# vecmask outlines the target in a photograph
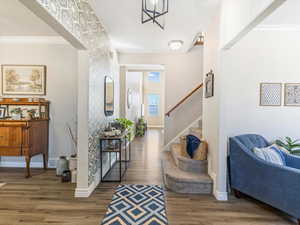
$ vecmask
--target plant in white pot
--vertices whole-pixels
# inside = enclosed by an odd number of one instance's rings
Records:
[[[10,111],[12,119],[16,120],[20,120],[22,115],[22,109],[18,107],[19,108],[13,108],[15,109],[11,110],[11,113]]]

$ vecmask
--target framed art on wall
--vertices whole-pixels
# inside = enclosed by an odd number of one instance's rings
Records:
[[[0,107],[0,119],[2,119],[6,118],[6,107]]]
[[[282,84],[280,83],[261,83],[260,86],[260,106],[281,106],[282,104]]]
[[[286,84],[285,85],[285,100],[284,105],[287,106],[300,106],[300,83],[288,83]]]
[[[46,66],[42,65],[2,65],[1,69],[2,81],[2,91],[3,95],[46,95]]]
[[[206,98],[213,97],[214,95],[214,74],[212,70],[207,74],[206,73],[205,84],[205,96]]]

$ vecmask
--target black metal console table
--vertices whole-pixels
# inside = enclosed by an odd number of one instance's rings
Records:
[[[121,135],[117,136],[100,136],[100,160],[101,166],[100,164],[101,176],[101,182],[121,182],[123,177],[127,171],[128,165],[131,159],[131,144],[127,137],[127,133],[125,130]],[[105,154],[108,154],[109,162],[109,167],[108,171],[104,171],[103,164]],[[107,179],[107,178],[116,176],[120,179]],[[112,165],[112,160],[114,161]],[[114,157],[111,156],[114,155]]]

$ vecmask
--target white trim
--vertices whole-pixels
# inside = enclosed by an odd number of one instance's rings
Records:
[[[148,125],[148,128],[151,128],[149,129],[154,128],[159,128],[163,129],[165,127],[162,125]]]
[[[300,25],[292,24],[282,24],[280,25],[260,25],[253,30],[258,31],[295,31],[299,32],[300,30]]]
[[[243,28],[234,38],[224,45],[223,50],[227,50],[231,48],[245,36],[258,25],[266,18],[271,14],[285,2],[287,0],[275,0],[265,9],[252,21]]]
[[[228,192],[221,192],[217,190],[217,185],[216,187],[217,181],[217,177],[216,173],[215,173],[211,171],[209,171],[209,176],[212,178],[213,182],[213,194],[218,201],[228,201]]]
[[[10,43],[19,44],[17,43],[28,44],[51,44],[66,45],[70,45],[69,42],[68,42],[60,36],[0,36],[0,43],[6,43],[4,44]]]
[[[202,120],[202,115],[199,117],[189,125],[182,131],[176,136],[168,143],[163,147],[164,150],[168,150],[168,149],[172,143],[176,143],[177,140],[182,136],[188,133],[190,129],[191,128],[196,126],[196,124],[198,128],[199,126],[199,121]]]
[[[98,169],[97,173],[95,175],[95,179],[91,185],[87,188],[76,188],[75,191],[75,197],[78,198],[86,198],[90,196],[96,188],[100,182],[100,169]]]
[[[24,160],[23,161],[19,160],[21,161],[0,161],[0,167],[4,167],[21,168],[26,168],[26,164]],[[56,164],[57,160],[56,158],[50,158],[48,162],[48,168],[56,168]],[[43,162],[39,161],[40,162],[31,162],[30,165],[31,168],[43,168]]]

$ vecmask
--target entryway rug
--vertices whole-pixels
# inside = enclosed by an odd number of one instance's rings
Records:
[[[102,225],[167,225],[168,221],[166,215],[166,211],[164,195],[164,192],[161,186],[155,185],[119,185],[116,190],[115,194],[113,196],[112,201],[108,207],[107,212],[102,222]]]

